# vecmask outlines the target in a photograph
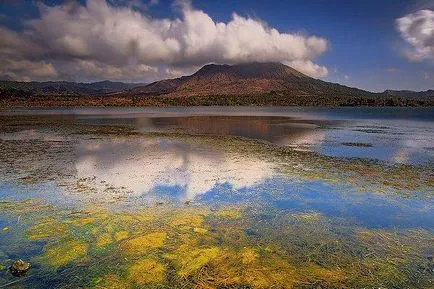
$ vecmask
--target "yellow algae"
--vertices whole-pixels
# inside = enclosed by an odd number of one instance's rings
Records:
[[[76,218],[72,220],[70,220],[67,222],[74,226],[83,226],[94,222],[95,220],[95,218],[89,217],[85,218]]]
[[[363,281],[367,284],[378,285],[378,280],[382,280],[383,284],[398,284],[405,281],[407,277],[405,273],[399,266],[404,260],[395,258],[390,258],[386,257],[379,260],[374,258],[368,258],[362,261],[360,265],[366,273],[363,277]]]
[[[106,221],[108,227],[113,226],[115,223],[117,226],[134,225],[138,225],[142,223],[151,221],[155,219],[155,216],[152,215],[147,213],[139,212],[134,212],[134,215],[131,215],[131,213],[123,213],[117,214],[113,216],[107,220]]]
[[[93,235],[97,235],[100,231],[100,228],[95,226],[96,227],[94,227],[89,230]]]
[[[233,209],[225,209],[215,212],[215,215],[222,218],[237,219],[242,217],[242,211],[239,209],[231,208]]]
[[[172,219],[171,224],[172,226],[187,227],[187,228],[194,227],[199,227],[202,225],[203,221],[203,217],[199,215],[197,215],[186,213],[182,213],[180,214],[176,214],[174,218]]]
[[[166,258],[174,262],[177,268],[178,275],[185,278],[192,275],[198,271],[198,270],[218,256],[219,252],[219,248],[215,247],[193,249],[189,246],[183,245],[176,250],[170,253],[165,255]]]
[[[105,226],[105,229],[107,232],[114,233],[116,229],[116,226],[112,220],[108,221],[110,222],[109,224]]]
[[[267,254],[260,256],[256,249],[245,247],[241,251],[237,252],[228,249],[220,251],[217,258],[210,262],[212,269],[211,274],[214,285],[221,286],[225,288],[270,288],[293,288],[295,277],[295,270],[287,261],[280,257],[272,254]]]
[[[117,216],[116,215],[116,220],[121,222],[124,223],[131,223],[135,221],[137,219],[132,216],[128,214],[121,214]]]
[[[211,261],[205,276],[212,276],[211,281],[212,279],[212,285],[218,285],[215,287],[230,288],[238,288],[240,287],[235,285],[239,285],[246,284],[243,281],[243,271],[242,256],[237,252],[227,248],[222,248],[219,252],[217,257]]]
[[[320,283],[329,287],[333,287],[343,283],[342,282],[346,280],[346,274],[343,270],[338,268],[336,269],[328,269],[315,264],[310,264],[305,267],[299,270],[298,269],[299,278],[303,278],[304,282]]]
[[[109,274],[105,276],[104,276],[101,282],[95,285],[95,288],[100,289],[123,289],[131,287],[131,284],[126,280],[122,279],[118,276],[113,274]]]
[[[320,213],[314,212],[311,212],[307,213],[297,213],[291,214],[292,217],[300,221],[317,221],[320,219],[321,215]]]
[[[85,213],[89,216],[92,216],[93,219],[98,220],[104,220],[108,219],[108,218],[113,215],[107,210],[108,209],[97,207],[93,208],[91,208]]]
[[[151,259],[144,259],[139,261],[132,265],[132,266],[128,271],[128,275],[129,279],[135,282],[136,284],[141,285],[151,283],[160,283],[164,281],[165,273],[165,266],[161,264],[155,260]]]
[[[112,235],[109,233],[102,233],[97,239],[97,243],[96,241],[97,246],[101,248],[106,246],[112,243],[113,241]]]
[[[294,268],[290,265],[288,261],[284,259],[279,256],[273,254],[269,254],[257,259],[248,265],[244,271],[244,280],[254,288],[293,288],[293,284],[296,276]]]
[[[250,248],[246,247],[244,248],[243,249],[241,254],[242,256],[242,263],[245,264],[250,264],[254,262],[259,256],[255,249]]]
[[[380,231],[372,230],[359,230],[357,233],[357,235],[361,240],[366,241],[376,241],[374,240],[381,241],[390,240],[390,233]]]
[[[167,237],[167,233],[163,232],[157,232],[153,233],[137,237],[122,242],[119,247],[121,251],[131,255],[137,255],[145,253],[154,248],[162,248]]]
[[[27,237],[34,240],[41,239],[57,238],[66,233],[68,229],[66,225],[56,220],[44,220],[44,221],[33,226],[27,231]]]
[[[87,246],[83,243],[73,239],[64,239],[54,244],[50,244],[45,247],[44,252],[40,259],[42,262],[46,263],[51,266],[57,268],[68,264],[74,261],[81,259],[86,256],[87,252]]]
[[[128,238],[129,236],[129,235],[128,231],[119,231],[114,234],[114,237],[115,241],[120,241]]]
[[[204,228],[196,227],[192,230],[195,232],[200,234],[204,234],[208,232],[208,230]]]
[[[151,221],[155,219],[155,216],[151,215],[152,214],[142,213],[138,213],[133,216],[135,217],[130,216],[126,216],[127,219],[124,219],[125,222],[128,218],[132,218],[137,220],[141,222],[147,222]]]

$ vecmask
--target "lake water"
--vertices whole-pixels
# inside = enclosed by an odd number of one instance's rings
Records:
[[[429,108],[254,108],[193,107],[189,108],[116,108],[22,109],[0,112],[0,288],[433,288],[434,281],[434,110]],[[16,259],[28,261],[33,265],[25,276],[15,277],[7,270]]]

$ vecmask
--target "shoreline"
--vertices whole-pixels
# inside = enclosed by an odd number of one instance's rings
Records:
[[[105,99],[90,97],[85,99],[51,100],[0,100],[0,109],[19,108],[46,107],[202,107],[200,106],[209,107],[303,107],[325,107],[329,108],[348,107],[434,107],[434,100],[374,100],[370,101],[362,100],[333,102],[309,102],[301,100],[299,101],[270,101],[252,102],[240,100],[235,102],[222,100],[220,101],[209,101],[209,99],[194,100],[188,99],[152,99],[110,98],[102,97]]]

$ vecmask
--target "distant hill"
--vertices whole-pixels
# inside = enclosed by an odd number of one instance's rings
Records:
[[[294,106],[434,106],[434,99],[431,95],[432,90],[425,92],[394,91],[390,90],[380,93],[375,93],[334,83],[324,81],[310,77],[286,65],[279,63],[246,63],[235,65],[218,65],[214,64],[206,65],[193,74],[174,79],[161,80],[147,85],[105,81],[92,83],[56,82],[24,82],[0,81],[0,106],[9,106],[13,105],[26,106],[98,105],[129,106],[174,106],[207,105],[253,105],[262,106],[269,105]]]
[[[120,82],[104,81],[89,83],[83,83],[60,81],[36,82],[21,82],[4,80],[0,82],[0,96],[7,97],[21,97],[51,95],[99,95],[116,92],[136,87],[146,85],[143,83],[126,83]]]
[[[434,97],[434,90],[430,89],[431,90],[422,91],[416,92],[418,91],[402,90],[386,90],[385,89],[384,94],[392,96],[394,96],[406,98],[425,99],[433,99]]]

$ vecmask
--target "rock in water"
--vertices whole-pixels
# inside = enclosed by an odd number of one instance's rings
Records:
[[[31,264],[24,261],[20,259],[20,260],[15,261],[10,268],[10,271],[12,275],[17,276],[24,276],[30,268],[31,266]]]

